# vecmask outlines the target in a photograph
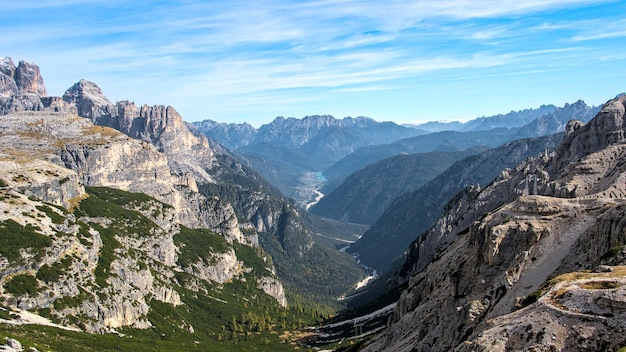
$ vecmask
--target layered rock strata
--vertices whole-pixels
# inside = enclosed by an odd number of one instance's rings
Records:
[[[575,122],[569,124],[565,138],[556,152],[529,159],[512,170],[506,170],[489,186],[482,190],[468,190],[450,203],[439,222],[410,248],[407,261],[395,281],[408,285],[397,305],[386,332],[365,347],[365,351],[488,351],[523,350],[545,351],[586,349],[591,350],[616,349],[625,345],[621,292],[625,278],[622,267],[607,267],[602,275],[581,271],[595,268],[626,244],[623,220],[626,202],[626,147],[624,136],[626,96],[607,103],[596,117],[586,125]]]

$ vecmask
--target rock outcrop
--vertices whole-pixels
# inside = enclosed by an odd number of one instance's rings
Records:
[[[419,241],[410,248],[408,259],[395,281],[406,285],[385,333],[363,349],[367,351],[486,351],[525,350],[543,351],[588,349],[593,350],[616,349],[625,345],[621,292],[624,281],[621,267],[608,267],[605,274],[576,273],[598,266],[626,243],[623,221],[626,196],[626,146],[623,142],[624,108],[626,98],[621,97],[607,103],[596,117],[586,125],[570,124],[565,138],[556,152],[529,159],[512,170],[506,170],[490,185],[479,192],[470,190],[449,204],[445,216]]]
[[[41,96],[46,96],[47,92],[45,87],[43,78],[41,74],[38,66],[30,62],[24,60],[20,61],[16,68],[10,57],[0,57],[0,95],[4,95],[9,96],[21,94],[35,94]]]
[[[65,92],[62,98],[63,101],[76,107],[78,115],[84,117],[88,118],[93,121],[98,117],[110,114],[113,110],[113,105],[106,97],[98,86],[92,82],[82,79],[76,83]]]
[[[27,111],[0,117],[0,233],[11,231],[32,231],[19,236],[36,239],[34,243],[17,242],[24,246],[13,254],[0,256],[0,292],[5,306],[28,311],[45,310],[63,324],[93,332],[111,331],[121,327],[148,328],[152,326],[148,316],[154,300],[174,306],[182,305],[178,275],[186,272],[195,283],[191,287],[202,293],[203,281],[221,285],[233,280],[245,280],[246,275],[258,282],[257,288],[276,298],[277,304],[287,305],[282,287],[269,265],[254,273],[248,262],[238,256],[234,246],[258,245],[257,233],[246,227],[245,236],[231,206],[216,199],[208,199],[187,187],[179,185],[180,178],[172,174],[166,156],[150,143],[131,138],[111,128],[93,125],[89,120],[65,113]],[[7,284],[17,277],[29,277],[39,289],[27,293],[11,290]],[[213,239],[202,248],[192,248],[204,235]],[[211,233],[198,232],[197,228],[212,229]],[[258,262],[263,262],[263,253],[259,252]],[[4,243],[14,243],[3,238]]]
[[[12,112],[25,111],[46,111],[65,112],[76,113],[76,108],[64,103],[60,97],[47,97],[47,92],[42,75],[38,66],[30,62],[21,60],[16,68],[11,57],[0,57],[0,115],[4,115]]]
[[[111,104],[96,84],[83,80],[70,88],[63,97],[41,97],[37,94],[31,94],[36,105],[32,107],[3,104],[16,96],[3,97],[0,103],[0,113],[6,121],[18,121],[29,114],[40,116],[42,121],[37,121],[34,140],[55,147],[46,161],[73,170],[77,181],[88,187],[108,187],[145,194],[171,206],[169,218],[150,218],[167,232],[176,228],[209,229],[220,234],[227,243],[235,248],[240,245],[254,247],[255,255],[245,257],[264,256],[260,243],[275,257],[276,271],[281,279],[286,276],[296,290],[303,281],[309,286],[301,292],[307,296],[313,287],[316,293],[339,295],[349,289],[352,282],[357,282],[361,269],[346,256],[315,244],[307,229],[281,225],[296,212],[294,206],[256,173],[235,160],[230,153],[185,123],[173,107],[137,105],[127,100]],[[272,270],[258,270],[259,277],[249,279],[284,304],[281,285]],[[66,140],[55,135],[54,125],[64,119],[68,121],[83,120],[88,126],[75,140]],[[308,265],[308,273],[334,275],[332,280],[312,280],[302,277],[300,268]],[[169,262],[174,259],[170,247],[155,246],[158,257]],[[224,269],[228,274],[223,277],[253,275],[244,270]],[[197,272],[206,273],[206,279],[216,276],[205,270],[206,263],[198,263]],[[53,132],[48,140],[46,134],[48,130]],[[321,256],[329,260],[318,261]],[[328,282],[342,282],[337,285]],[[26,139],[32,144],[34,139]],[[262,242],[259,233],[265,238]],[[19,144],[20,138],[14,138]]]
[[[99,87],[92,82],[81,80],[65,92],[63,99],[66,103],[76,106],[78,115],[89,119],[95,124],[113,128],[133,138],[142,140],[151,143],[168,156],[169,167],[174,174],[181,176],[191,174],[198,183],[215,182],[206,170],[211,168],[215,161],[215,157],[206,137],[193,134],[189,129],[178,112],[171,106],[166,107],[162,105],[150,106],[145,105],[138,107],[133,102],[121,101],[113,105],[102,92]]]

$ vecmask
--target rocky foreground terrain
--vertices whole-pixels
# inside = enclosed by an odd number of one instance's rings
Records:
[[[27,310],[53,308],[51,314],[59,318],[70,316],[84,316],[80,326],[89,331],[126,326],[145,327],[151,325],[145,318],[149,308],[147,301],[158,300],[175,305],[181,304],[173,279],[179,271],[188,273],[197,279],[223,283],[251,270],[238,258],[232,245],[219,250],[209,247],[204,248],[205,259],[199,257],[185,267],[180,266],[185,249],[179,239],[188,228],[207,228],[221,234],[226,242],[258,247],[258,239],[254,232],[242,231],[233,212],[211,210],[212,202],[189,190],[188,179],[172,176],[165,157],[150,144],[136,140],[107,127],[95,126],[86,119],[63,113],[20,112],[4,116],[0,120],[1,149],[0,162],[1,195],[0,214],[5,250],[15,250],[12,254],[4,253],[0,267],[6,305]],[[115,193],[114,189],[152,194],[154,199],[147,197],[134,201],[120,199],[122,207],[128,211],[121,219],[112,212],[116,209],[107,203],[93,204],[93,210],[83,208],[93,199],[110,200],[124,195]],[[280,304],[287,305],[282,287],[269,266],[265,275],[259,271],[258,287],[275,296]],[[6,283],[15,281],[17,276],[34,280],[42,289],[25,295],[7,290]],[[26,232],[33,243],[25,243],[27,239],[9,238],[11,229]],[[56,280],[41,279],[41,271],[57,267]],[[72,298],[80,300],[76,307],[62,307],[58,302]],[[109,268],[103,268],[102,254],[112,250]],[[86,186],[113,187],[86,190]]]
[[[298,209],[252,171],[240,164],[218,145],[189,127],[173,107],[137,105],[126,100],[112,104],[94,83],[81,80],[67,90],[63,97],[48,97],[37,65],[22,60],[16,67],[10,58],[0,59],[0,323],[0,329],[26,335],[25,346],[34,346],[33,339],[46,342],[45,331],[10,328],[24,324],[43,324],[70,332],[117,333],[128,347],[134,335],[137,342],[158,340],[156,350],[200,344],[209,349],[216,344],[229,349],[243,341],[249,348],[292,350],[281,332],[301,327],[305,320],[319,319],[322,313],[311,308],[320,301],[304,303],[296,290],[301,280],[312,297],[330,300],[358,281],[361,271],[351,257],[315,244],[298,215]],[[63,339],[49,341],[47,350],[66,350]],[[281,275],[291,286],[292,301],[288,303]],[[96,347],[109,336],[83,340]],[[335,280],[313,280],[319,274]],[[309,273],[298,272],[299,266],[307,266]],[[77,333],[69,341],[86,339]],[[264,248],[279,254],[273,257]],[[333,308],[321,305],[327,313]]]
[[[608,102],[596,117],[586,124],[574,120],[568,124],[563,142],[554,153],[543,153],[501,173],[492,184],[483,189],[469,188],[450,202],[436,225],[412,244],[403,267],[392,280],[397,285],[406,285],[385,332],[364,346],[364,351],[543,351],[616,350],[626,345],[626,283],[624,253],[626,238],[626,142],[624,136],[626,97],[622,96]]]

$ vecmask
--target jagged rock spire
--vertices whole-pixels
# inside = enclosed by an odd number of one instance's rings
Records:
[[[63,96],[63,100],[66,102],[75,104],[78,110],[78,115],[92,120],[97,117],[110,113],[113,104],[108,100],[99,87],[94,82],[82,79],[66,91]]]

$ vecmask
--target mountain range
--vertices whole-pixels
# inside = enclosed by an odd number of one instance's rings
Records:
[[[192,123],[198,130],[237,153],[241,162],[251,167],[287,195],[294,198],[301,205],[309,203],[316,194],[310,190],[302,192],[309,182],[308,173],[318,173],[324,176],[322,193],[328,194],[353,173],[371,164],[389,157],[406,153],[412,154],[436,151],[459,151],[475,146],[495,147],[511,140],[547,135],[563,131],[569,115],[587,122],[597,111],[598,107],[588,107],[582,100],[560,108],[550,105],[487,117],[480,117],[458,125],[430,123],[423,130],[416,126],[409,128],[390,122],[378,122],[366,117],[336,119],[331,116],[308,116],[302,119],[278,117],[273,121],[256,129],[248,124],[226,124],[208,120]]]
[[[0,330],[6,338],[2,350],[100,350],[169,351],[194,349],[231,351],[244,350],[284,351],[317,348],[344,351],[393,351],[618,350],[625,347],[626,203],[626,96],[618,96],[597,109],[580,101],[560,108],[549,106],[480,120],[471,131],[426,132],[364,118],[338,120],[325,115],[298,120],[280,117],[259,136],[252,126],[236,126],[242,137],[227,134],[229,127],[205,121],[206,126],[187,124],[173,107],[137,105],[130,101],[110,102],[95,83],[80,79],[60,97],[49,97],[37,65],[2,57],[0,69]],[[316,216],[285,195],[250,166],[263,165],[277,175],[292,164],[293,175],[319,186],[329,174],[337,208],[325,215],[345,220],[380,214],[359,240],[358,226]],[[333,248],[338,243],[365,264],[386,275],[365,285],[365,272],[351,256]],[[231,136],[231,148],[206,136],[203,127]],[[501,125],[509,119],[518,119],[516,127]]]
[[[551,112],[532,121],[518,130],[509,130],[517,136],[546,136],[542,137],[517,139],[472,157],[481,150],[476,147],[457,152],[436,152],[401,155],[385,159],[367,166],[354,173],[311,208],[312,212],[329,218],[373,225],[364,235],[347,248],[348,252],[358,256],[361,262],[381,272],[388,270],[390,265],[400,257],[411,241],[433,225],[448,200],[465,187],[472,185],[486,186],[504,169],[513,167],[525,159],[536,155],[545,150],[550,151],[556,147],[561,135],[548,132],[564,131],[569,118],[588,122],[600,108],[588,107],[582,100],[559,108],[553,108]],[[429,135],[420,136],[386,145],[368,147],[367,152],[357,151],[344,159],[361,160],[370,158],[378,152],[392,154],[402,150],[413,150],[434,145],[445,135],[451,140],[450,134],[458,136],[457,141],[481,143],[462,132],[437,132]],[[469,132],[486,139],[491,131]],[[449,156],[468,157],[455,163]],[[343,165],[341,160],[327,170]]]
[[[547,115],[555,111],[558,107],[551,105],[543,105],[536,109],[526,109],[518,111],[512,111],[506,114],[501,114],[490,116],[484,116],[472,119],[466,122],[452,121],[443,122],[439,121],[431,121],[420,124],[408,125],[412,127],[430,132],[453,131],[457,131],[461,132],[487,130],[498,128],[512,128],[521,127],[533,121],[542,116]]]
[[[305,172],[319,172],[346,155],[363,146],[387,143],[400,139],[421,134],[426,132],[398,125],[391,122],[378,122],[370,118],[364,117],[337,119],[327,115],[321,116],[306,116],[302,119],[278,117],[270,123],[255,129],[250,124],[231,124],[219,123],[209,120],[193,123],[197,130],[241,155],[240,161],[252,167],[286,195],[292,197],[297,196],[297,189],[302,183],[298,181]]]
[[[384,333],[367,342],[364,351],[455,350],[461,351],[548,350],[617,350],[625,345],[623,311],[625,279],[624,274],[624,246],[626,242],[624,218],[626,192],[624,155],[625,149],[624,129],[626,96],[608,101],[597,116],[587,124],[574,120],[568,124],[565,136],[554,152],[544,152],[502,172],[492,183],[483,189],[475,187],[467,189],[450,202],[436,224],[409,247],[406,261],[390,282],[404,287]]]
[[[517,140],[458,161],[419,188],[404,193],[396,198],[384,211],[358,241],[350,245],[348,252],[355,254],[365,264],[381,272],[389,270],[392,263],[400,258],[413,241],[434,225],[449,201],[465,188],[472,186],[481,188],[490,184],[503,170],[514,167],[526,159],[547,151],[553,151],[562,139],[562,133],[543,137]]]
[[[257,174],[231,157],[220,145],[195,132],[172,107],[137,105],[126,100],[112,104],[95,84],[81,79],[60,97],[42,97],[44,79],[32,79],[23,85],[16,73],[9,77],[3,68],[2,81],[8,83],[1,100],[0,133],[2,137],[0,218],[2,249],[0,265],[2,319],[17,322],[43,321],[70,331],[103,332],[128,331],[151,339],[163,334],[165,341],[195,341],[210,346],[227,339],[232,344],[257,331],[263,336],[253,339],[253,345],[268,341],[278,342],[279,332],[332,313],[339,305],[335,298],[350,290],[364,274],[352,257],[315,243],[310,231],[326,231],[335,236],[345,230],[337,224],[323,224],[311,215],[300,216],[301,210]],[[38,66],[22,62],[9,73],[27,65],[32,77],[41,77]],[[245,316],[247,305],[256,306]],[[204,312],[200,315],[190,314],[193,309]],[[3,58],[5,66],[13,61]]]

